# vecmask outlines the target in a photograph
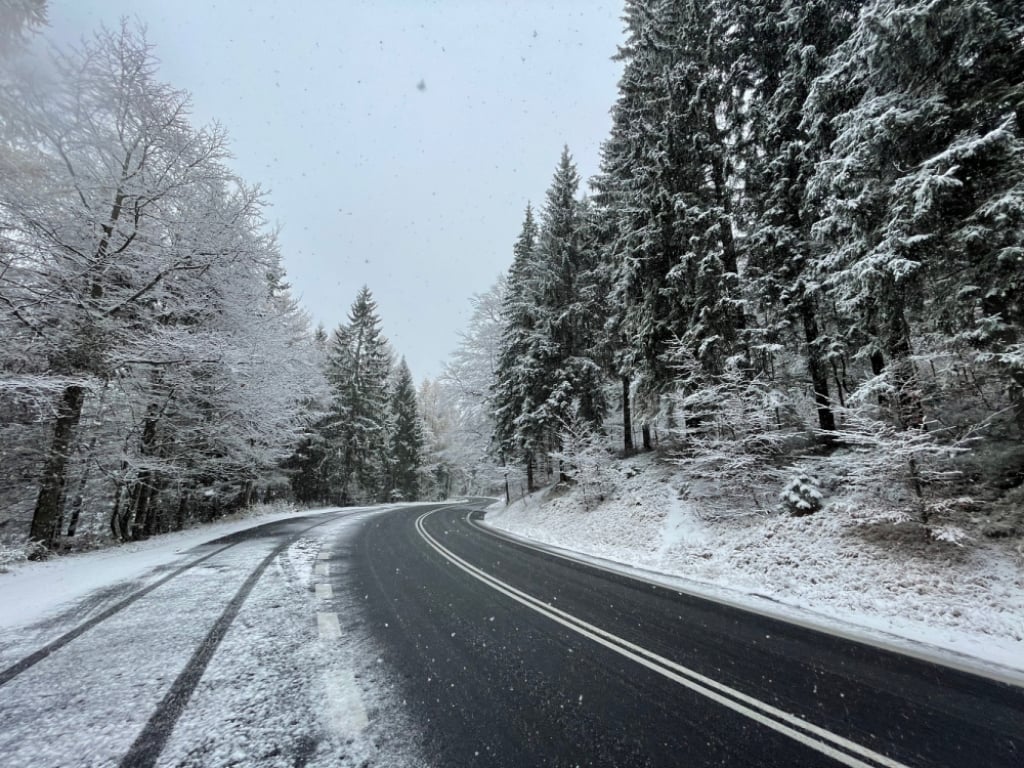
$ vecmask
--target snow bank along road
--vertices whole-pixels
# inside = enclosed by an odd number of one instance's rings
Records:
[[[388,661],[401,672],[411,718],[426,725],[427,755],[434,765],[538,766],[543,765],[643,766],[1024,766],[1024,690],[686,595],[523,546],[473,523],[480,513],[465,505],[432,510],[403,509],[368,520],[360,534],[353,572]]]
[[[470,502],[302,516],[237,533],[194,549],[181,565],[151,576],[145,587],[118,585],[94,593],[62,615],[10,636],[0,648],[0,764],[3,768],[87,766],[437,766],[817,766],[1024,766],[1024,690],[685,595],[525,546],[477,526],[478,505]]]

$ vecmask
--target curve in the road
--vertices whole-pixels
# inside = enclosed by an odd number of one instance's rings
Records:
[[[416,530],[429,546],[472,577],[530,609],[619,654],[734,711],[852,768],[908,768],[905,765],[807,721],[698,673],[544,602],[494,577],[450,551],[425,529],[424,520],[442,510],[433,510],[417,517],[415,524]]]

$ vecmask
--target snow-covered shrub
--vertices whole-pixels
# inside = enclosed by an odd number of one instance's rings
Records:
[[[838,507],[846,510],[854,521],[864,524],[890,523],[918,526],[931,538],[960,544],[968,535],[958,527],[975,503],[973,499],[953,494],[953,486],[961,478],[956,459],[967,451],[974,439],[970,434],[960,436],[932,421],[923,422],[920,427],[905,428],[885,417],[885,411],[875,405],[877,393],[884,390],[883,377],[876,377],[855,393],[845,408],[836,409],[840,425],[831,436],[837,449],[821,466],[840,481],[848,500]]]
[[[823,496],[816,483],[806,473],[798,473],[785,486],[780,494],[780,501],[784,509],[794,516],[808,515],[818,511],[822,508]]]
[[[585,508],[589,509],[606,499],[613,486],[611,472],[611,467],[614,458],[607,447],[605,438],[586,421],[574,412],[569,418],[563,420],[560,435],[562,446],[560,451],[552,452],[551,458],[561,465],[561,472],[572,480],[581,490]]]
[[[735,499],[742,497],[752,499],[756,507],[763,509],[773,506],[770,499],[776,495],[778,486],[778,462],[800,433],[789,416],[791,405],[789,394],[766,377],[750,375],[732,366],[717,378],[704,377],[697,386],[686,386],[671,396],[676,416],[672,437],[679,449],[675,460],[686,477],[702,488],[709,482],[731,510],[736,508]]]
[[[44,559],[49,551],[38,542],[25,542],[14,544],[6,544],[0,541],[0,573],[5,573],[15,564],[31,559]]]

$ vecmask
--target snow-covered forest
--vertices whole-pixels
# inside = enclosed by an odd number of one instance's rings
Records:
[[[286,497],[334,503],[416,497],[421,433],[411,375],[383,339],[369,290],[360,292],[349,320],[330,335],[313,329],[289,291],[275,234],[265,219],[266,195],[231,171],[225,132],[216,124],[198,127],[191,121],[189,96],[160,80],[156,57],[140,26],[131,23],[95,32],[73,48],[29,48],[30,37],[45,23],[42,2],[4,4],[0,92],[0,494],[0,549],[10,558],[135,539],[222,516],[258,500]]]
[[[472,317],[442,376],[419,385],[385,337],[372,292],[362,289],[338,329],[314,329],[290,292],[263,191],[233,173],[222,128],[192,124],[187,94],[161,81],[155,55],[136,25],[98,31],[77,46],[26,54],[45,4],[27,0],[5,4],[0,76],[0,538],[9,545],[58,549],[141,537],[220,516],[260,498],[343,504],[500,492],[512,497],[557,481],[574,484],[596,502],[608,492],[607,469],[622,457],[648,450],[677,465],[682,489],[711,508],[812,514],[841,488],[843,514],[915,527],[934,539],[959,542],[977,530],[1008,536],[1021,529],[1024,411],[1024,15],[1018,2],[777,0],[763,3],[626,0],[618,59],[623,69],[599,171],[585,187],[568,148],[557,161],[549,189],[525,213],[507,274],[472,300]]]
[[[419,499],[420,494],[423,432],[412,375],[404,359],[397,360],[383,332],[374,299],[368,288],[363,287],[352,305],[347,321],[328,336],[319,328],[314,340],[322,361],[321,370],[325,372],[328,388],[317,409],[321,415],[311,426],[294,455],[284,463],[296,499],[301,502],[346,504]]]
[[[843,515],[908,526],[934,539],[958,542],[980,530],[993,536],[1019,533],[1024,471],[1024,53],[1024,13],[1018,2],[777,0],[762,3],[628,0],[625,39],[617,55],[624,68],[599,171],[585,196],[571,155],[565,150],[539,208],[527,207],[507,277],[477,301],[477,314],[443,381],[493,473],[509,472],[511,496],[560,479],[587,488],[593,501],[608,491],[602,477],[616,456],[652,449],[678,465],[680,494],[701,498],[704,510],[814,513],[829,494],[843,497]]]

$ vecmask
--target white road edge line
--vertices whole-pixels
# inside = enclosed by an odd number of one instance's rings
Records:
[[[325,707],[327,718],[335,731],[344,736],[351,737],[356,735],[368,726],[368,716],[357,683],[351,670],[346,669],[334,674],[327,674],[323,676],[325,695]]]
[[[314,568],[314,572],[316,576],[326,577],[330,575],[330,567],[328,563],[320,561],[316,563]]]
[[[494,589],[580,634],[730,709],[791,738],[852,768],[873,768],[873,764],[893,768],[908,768],[907,766],[791,714],[709,678],[545,603],[486,573],[449,551],[426,531],[423,525],[424,518],[443,510],[437,509],[419,516],[414,523],[418,533],[436,551],[455,565]],[[826,741],[874,762],[866,763],[831,746]],[[809,737],[807,733],[813,734],[824,741]]]
[[[368,718],[358,685],[351,670],[345,669],[335,674],[325,673],[323,677],[325,696],[325,715],[335,731],[345,736],[354,736],[367,727]],[[325,640],[335,640],[341,637],[339,620],[336,613],[318,612],[317,617],[320,639]]]
[[[340,622],[336,613],[328,612],[318,612],[317,617],[318,629],[320,638],[326,640],[332,640],[341,638]]]
[[[315,583],[315,596],[320,599],[331,599],[333,596],[333,590],[330,583]]]

